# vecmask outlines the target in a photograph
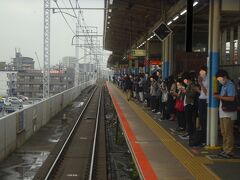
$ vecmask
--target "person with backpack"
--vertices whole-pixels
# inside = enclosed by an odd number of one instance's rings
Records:
[[[166,79],[165,81],[162,82],[161,86],[160,90],[161,88],[161,104],[160,102],[161,106],[161,109],[162,113],[161,111],[162,116],[161,119],[164,120],[168,119],[167,105],[168,103],[168,93],[169,95],[168,91],[167,84],[168,83]]]
[[[187,125],[187,133],[182,137],[187,137],[191,136],[195,133],[196,129],[196,109],[195,102],[196,92],[194,83],[193,83],[195,79],[194,78],[196,77],[191,76],[191,73],[185,73],[183,76],[184,80],[185,81],[183,81],[186,86],[186,88],[183,92],[185,93],[184,101],[185,117]]]
[[[156,79],[157,79],[156,76],[151,76],[150,79],[151,83],[150,90],[151,103],[149,104],[151,104],[151,108],[152,112],[156,112],[157,110],[157,99],[158,85]]]
[[[159,70],[158,70],[154,73],[156,73],[156,79],[158,88],[157,89],[156,94],[157,92],[156,99],[156,110],[153,112],[159,115],[161,114],[162,108],[162,93],[161,89],[162,79],[161,71]]]
[[[202,143],[206,143],[207,121],[207,113],[208,95],[208,82],[207,71],[207,67],[203,66],[205,67],[201,67],[199,72],[198,79],[198,83],[199,87],[196,87],[196,91],[200,94],[198,98],[198,109],[199,119],[201,127],[202,135]]]
[[[226,158],[230,158],[233,156],[234,146],[234,139],[233,128],[235,120],[237,120],[237,103],[236,99],[237,95],[236,88],[233,82],[231,81],[227,71],[221,69],[217,72],[216,77],[218,82],[222,85],[221,88],[220,94],[214,94],[215,98],[219,100],[220,101],[219,108],[219,112],[220,124],[221,132],[223,139],[223,151],[219,153],[219,156]]]
[[[127,100],[129,101],[131,97],[132,91],[132,85],[131,76],[127,75],[126,74],[125,80],[125,84],[123,85],[125,85],[124,89],[126,90]]]
[[[169,92],[168,95],[167,110],[169,116],[170,116],[169,120],[172,121],[175,119],[175,112],[174,105],[175,107],[176,96],[175,96],[177,88],[176,85],[175,79],[173,75],[171,75],[170,77],[169,75],[168,82],[168,86],[167,84],[168,92]]]
[[[149,75],[148,73],[145,73],[145,76],[143,80],[143,90],[144,100],[146,101],[147,105],[147,107],[150,107],[150,88],[151,84],[150,80]]]
[[[143,91],[143,78],[144,78],[142,74],[140,74],[139,77],[138,86],[139,100],[141,102],[145,101],[144,100]]]
[[[171,94],[176,97],[175,107],[176,113],[176,115],[178,126],[176,129],[177,132],[184,132],[186,129],[186,123],[184,115],[184,102],[185,92],[185,88],[182,81],[182,78],[178,78],[177,82],[176,86],[177,84],[177,92]]]

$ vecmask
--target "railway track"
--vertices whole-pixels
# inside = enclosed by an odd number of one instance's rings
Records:
[[[40,179],[55,179],[59,180],[74,179],[107,179],[107,173],[105,139],[104,114],[103,97],[103,91],[101,86],[97,86],[94,90],[77,120],[63,144],[59,151],[53,156],[51,165],[48,165],[47,171],[44,174]]]

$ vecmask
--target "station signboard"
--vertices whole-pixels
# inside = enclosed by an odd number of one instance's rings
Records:
[[[146,50],[138,49],[133,49],[131,52],[131,56],[134,57],[142,57],[146,56]]]
[[[165,23],[161,22],[158,27],[154,29],[153,32],[160,41],[164,41],[172,32],[172,31]]]
[[[162,65],[162,61],[161,60],[157,60],[153,59],[155,60],[150,60],[150,65]]]

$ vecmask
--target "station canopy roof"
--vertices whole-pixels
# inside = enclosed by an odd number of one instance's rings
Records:
[[[133,47],[136,47],[142,42],[150,35],[152,31],[159,23],[163,21],[163,12],[165,12],[166,23],[172,20],[175,16],[180,14],[186,8],[186,4],[187,0],[105,0],[105,6],[104,31],[104,49],[112,51],[112,55],[109,59],[111,65],[111,62],[119,62],[128,50],[129,50]],[[209,6],[209,0],[199,0],[196,2],[200,3],[194,8],[194,31],[204,32],[208,32]],[[221,11],[221,26],[228,26],[232,23],[239,23],[240,19],[239,11],[237,12],[225,12]],[[172,23],[170,27],[175,31],[185,29],[186,18],[180,17],[176,22]]]

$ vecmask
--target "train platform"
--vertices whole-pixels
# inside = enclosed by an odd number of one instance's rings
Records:
[[[133,157],[137,165],[137,167],[143,179],[222,179],[239,179],[238,174],[240,167],[240,160],[238,156],[233,159],[221,159],[215,155],[219,152],[216,150],[206,150],[202,147],[188,147],[186,139],[181,139],[174,131],[171,122],[167,123],[156,118],[156,116],[150,112],[140,104],[131,100],[127,102],[126,95],[121,90],[111,83],[107,83],[107,86],[118,116],[122,128],[130,149]]]

